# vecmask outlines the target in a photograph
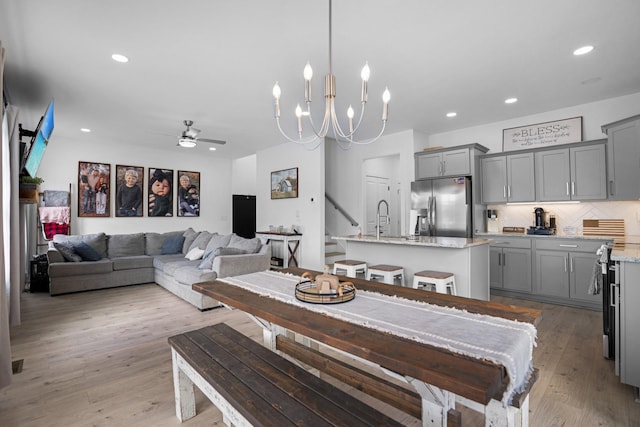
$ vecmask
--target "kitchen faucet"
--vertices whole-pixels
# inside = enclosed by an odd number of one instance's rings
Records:
[[[390,224],[389,210],[389,206],[387,202],[383,199],[381,199],[378,203],[377,207],[376,220],[376,239],[379,240],[380,238],[380,219],[381,221],[380,208],[380,207],[383,202],[386,206],[386,216],[384,216],[385,220],[386,220],[386,224]]]

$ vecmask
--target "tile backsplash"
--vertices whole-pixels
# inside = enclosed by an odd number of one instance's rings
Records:
[[[488,205],[486,209],[494,209],[498,211],[498,220],[500,229],[506,226],[528,227],[534,225],[534,208],[541,207],[547,212],[547,222],[550,215],[555,215],[558,234],[568,234],[563,231],[566,227],[573,227],[577,235],[582,235],[582,219],[625,219],[625,235],[640,235],[640,201],[609,201],[604,202],[561,203],[547,203],[504,205]]]

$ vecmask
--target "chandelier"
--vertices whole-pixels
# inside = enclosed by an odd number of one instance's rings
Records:
[[[359,117],[354,127],[354,110],[350,104],[347,110],[348,130],[340,125],[337,118],[335,105],[336,89],[336,81],[332,71],[332,0],[329,0],[329,62],[328,73],[325,77],[325,114],[321,125],[318,129],[313,121],[311,114],[311,105],[312,101],[311,90],[312,69],[308,61],[304,69],[304,101],[306,105],[306,110],[302,109],[299,103],[294,111],[297,118],[297,128],[298,138],[292,138],[283,131],[280,121],[280,102],[281,90],[277,81],[273,88],[275,119],[279,130],[286,139],[294,143],[307,144],[318,141],[317,147],[320,143],[319,139],[325,137],[331,128],[336,140],[342,149],[350,148],[350,144],[368,144],[377,140],[383,133],[386,127],[390,94],[387,87],[383,93],[382,124],[380,132],[373,138],[367,140],[357,141],[354,137],[362,122],[368,97],[368,82],[370,75],[370,69],[367,62],[361,72],[361,105]],[[312,132],[309,136],[303,136],[303,116],[307,116]]]

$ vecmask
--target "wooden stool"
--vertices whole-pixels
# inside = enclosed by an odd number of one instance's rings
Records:
[[[415,273],[412,288],[418,289],[422,285],[427,286],[431,285],[435,288],[435,292],[455,295],[457,294],[455,284],[455,276],[453,273],[437,271],[426,270]]]
[[[400,277],[401,285],[404,281],[404,272],[403,268],[399,266],[379,264],[368,268],[366,276],[366,280],[375,280],[375,277],[382,277],[384,283],[393,285],[396,277]]]
[[[336,275],[338,274],[338,270],[346,270],[346,276],[355,278],[359,270],[366,276],[367,272],[367,263],[363,261],[353,260],[334,261],[333,274]]]

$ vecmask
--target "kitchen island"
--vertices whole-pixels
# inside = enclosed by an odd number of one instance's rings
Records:
[[[411,286],[414,273],[423,270],[435,270],[449,272],[455,274],[457,292],[459,296],[489,301],[489,239],[479,238],[433,237],[421,236],[414,240],[403,237],[382,236],[378,239],[374,236],[333,236],[332,239],[344,241],[346,246],[346,258],[365,261],[368,265],[383,264],[390,264],[404,267],[404,286]]]

